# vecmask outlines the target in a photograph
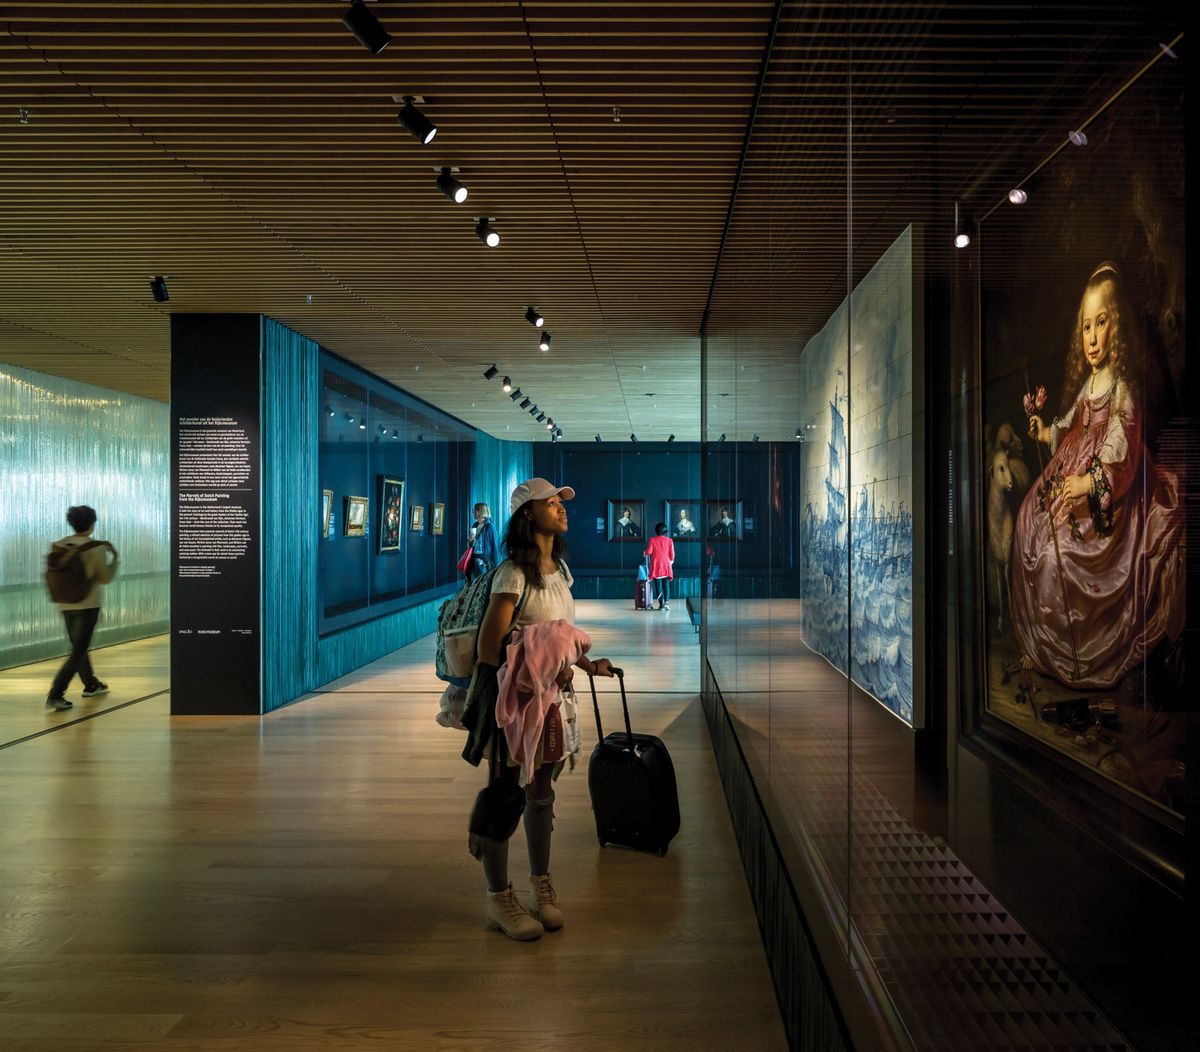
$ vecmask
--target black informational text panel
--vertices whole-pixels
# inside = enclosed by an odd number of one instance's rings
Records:
[[[173,315],[172,320],[172,469],[171,710],[174,715],[261,714],[260,675],[260,456],[259,452],[260,324],[258,315]]]

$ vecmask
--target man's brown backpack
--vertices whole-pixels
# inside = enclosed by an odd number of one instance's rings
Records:
[[[80,602],[86,598],[91,588],[91,579],[88,575],[86,565],[82,557],[82,553],[99,546],[104,546],[113,551],[110,542],[93,540],[74,546],[55,544],[47,555],[47,567],[44,576],[52,602],[70,604]]]

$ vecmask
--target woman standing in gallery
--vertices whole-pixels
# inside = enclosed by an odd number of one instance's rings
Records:
[[[564,501],[575,497],[571,487],[557,487],[544,478],[532,478],[516,487],[510,499],[511,515],[503,542],[507,557],[493,578],[490,599],[478,634],[478,667],[464,719],[470,733],[463,757],[476,762],[498,746],[503,733],[496,727],[495,706],[499,691],[497,676],[506,654],[506,640],[511,631],[541,622],[561,621],[574,626],[575,608],[571,588],[573,580],[564,558],[568,521]],[[561,744],[557,751],[547,736],[557,721],[557,703],[554,716],[548,718],[532,764],[533,775],[525,784],[524,822],[530,869],[530,889],[527,911],[514,891],[508,875],[508,842],[477,837],[487,885],[487,925],[523,942],[539,938],[544,931],[560,929],[565,921],[550,874],[550,857],[555,777],[562,767]],[[605,658],[593,660],[583,654],[574,664],[593,676],[613,676],[611,663]],[[510,758],[500,777],[518,782],[523,769]],[[574,670],[568,667],[557,676],[560,689],[570,684]]]
[[[673,541],[667,534],[667,525],[661,521],[655,528],[655,536],[650,539],[644,553],[649,559],[649,578],[653,585],[659,610],[669,611],[669,584],[673,577],[673,565],[675,554]]]
[[[1136,316],[1130,311],[1116,265],[1105,262],[1092,273],[1081,296],[1067,364],[1065,412],[1047,425],[1035,411],[1044,399],[1043,389],[1024,398],[1030,434],[1051,452],[1050,460],[1022,503],[1016,523],[1011,584],[1013,623],[1023,666],[1053,676],[1065,684],[1086,689],[1110,689],[1142,662],[1160,641],[1176,639],[1183,628],[1185,567],[1182,542],[1183,512],[1177,476],[1154,464],[1143,442],[1143,423],[1137,399],[1141,362]]]
[[[466,574],[467,584],[489,571],[499,563],[499,554],[495,527],[491,519],[489,505],[480,501],[474,505],[473,511],[475,522],[468,533],[468,543],[472,548],[471,558]]]

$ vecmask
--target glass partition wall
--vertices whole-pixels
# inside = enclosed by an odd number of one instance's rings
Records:
[[[1156,1041],[1183,1018],[1170,956],[1146,931],[1169,931],[1181,917],[1186,766],[1186,598],[1195,570],[1181,510],[1197,433],[1185,405],[1182,121],[1184,92],[1169,9],[1151,16],[1119,3],[1095,9],[1089,45],[1075,49],[1069,87],[1037,57],[1068,45],[1076,30],[1049,19],[1008,23],[1008,78],[978,59],[995,46],[985,30],[936,3],[855,20],[785,2],[771,42],[702,337],[705,693],[731,729],[831,988],[876,1017],[844,1021],[856,1043],[979,1048],[1011,1028],[1032,1028],[1033,989],[1012,977],[1052,976],[1074,1041]],[[1087,490],[1063,519],[1059,547],[1033,539],[1065,481],[1048,471],[1088,373],[1081,323],[1095,324],[1097,303],[1122,322],[1120,390],[1138,392],[1114,418],[1096,395],[1079,413],[1125,426],[1086,470]],[[1122,529],[1108,511],[1125,500],[1129,550],[1090,584],[1065,564]],[[1003,983],[1009,1000],[985,1028],[966,1024],[988,983]],[[1074,660],[1100,667],[1112,650],[1124,665],[1074,679]],[[1137,445],[1140,467],[1126,476],[1112,452]],[[1126,613],[1104,589],[1122,565]],[[1135,955],[1142,978],[1116,979]],[[1099,922],[1107,934],[1102,946],[1087,934]]]

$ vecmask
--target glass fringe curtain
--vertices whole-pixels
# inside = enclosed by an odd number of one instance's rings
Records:
[[[111,541],[121,555],[120,574],[106,589],[95,644],[103,645],[166,631],[169,623],[169,407],[165,404],[0,363],[0,573],[0,668],[62,655],[68,648],[61,615],[50,601],[42,577],[50,543],[72,532],[64,518],[68,506],[88,503],[99,515],[95,537]]]

